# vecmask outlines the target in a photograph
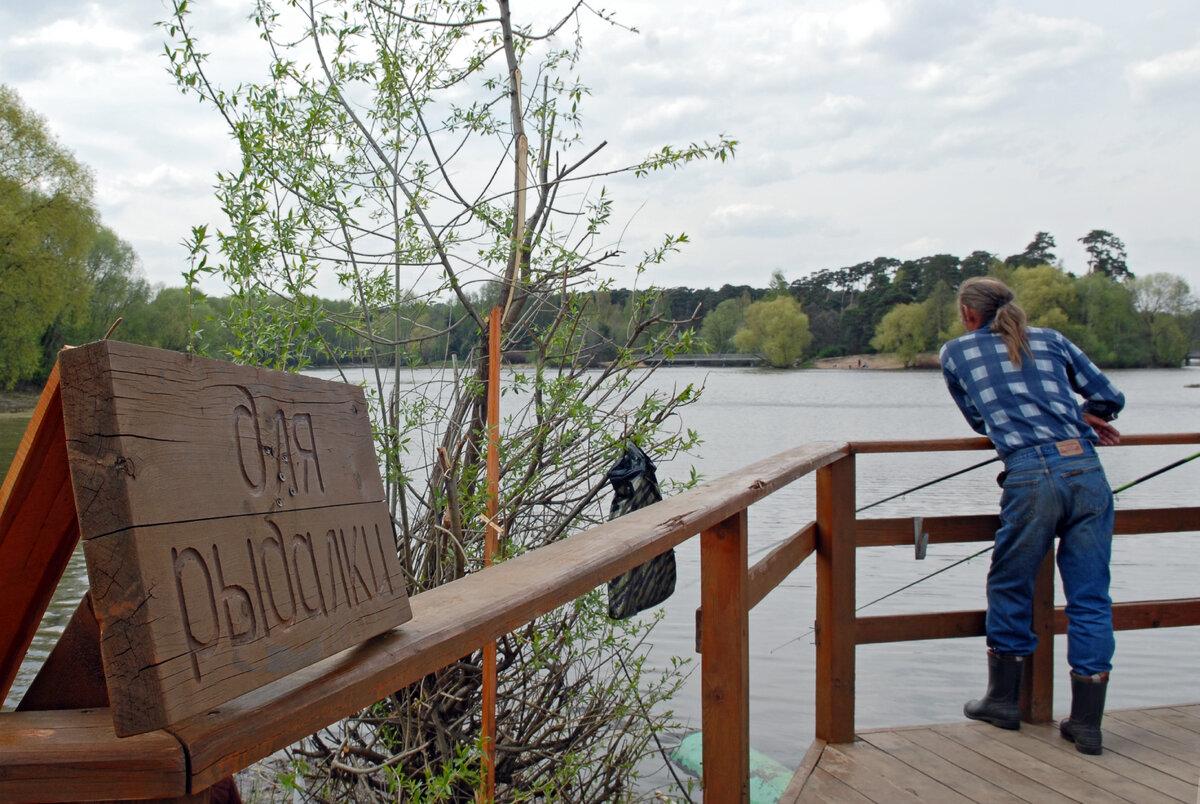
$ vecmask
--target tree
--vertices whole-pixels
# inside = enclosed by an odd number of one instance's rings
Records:
[[[60,314],[43,336],[45,366],[52,366],[59,350],[66,344],[83,344],[103,337],[119,319],[128,319],[150,302],[151,288],[142,277],[138,258],[132,246],[106,227],[99,227],[85,261],[86,284],[88,288],[87,303],[74,315]],[[132,333],[126,322],[115,336],[127,341]],[[186,314],[181,321],[186,326]]]
[[[331,322],[357,342],[356,352],[375,366],[402,365],[419,355],[441,370],[415,384],[387,383],[378,371],[371,385],[378,448],[410,593],[445,583],[481,567],[484,530],[485,315],[475,291],[496,283],[505,350],[520,349],[529,362],[512,374],[502,441],[500,520],[507,535],[505,557],[547,544],[603,519],[604,473],[630,440],[659,460],[691,447],[697,434],[670,428],[676,411],[696,397],[690,386],[668,394],[647,389],[643,358],[690,346],[658,290],[640,286],[626,297],[627,328],[605,339],[592,325],[597,271],[615,265],[623,250],[603,176],[640,177],[707,159],[723,161],[734,154],[735,140],[662,147],[633,164],[592,166],[604,144],[587,146],[580,125],[589,90],[574,74],[584,16],[615,26],[610,16],[581,3],[548,23],[514,24],[507,2],[317,5],[261,0],[253,12],[271,77],[226,90],[213,82],[185,0],[178,0],[165,27],[171,39],[167,49],[179,86],[215,107],[240,145],[241,163],[218,175],[217,194],[229,223],[212,242],[199,235],[192,244],[193,260],[221,276],[231,289],[231,356],[238,360],[296,369],[321,350],[338,359],[322,326]],[[500,698],[512,705],[498,713],[498,796],[570,801],[608,801],[626,795],[635,763],[663,722],[636,715],[668,694],[676,676],[670,668],[660,681],[643,671],[638,647],[644,625],[609,622],[594,592],[501,640]],[[392,790],[397,779],[449,773],[455,799],[470,799],[471,786],[461,758],[479,738],[479,654],[454,664],[340,725],[335,741],[316,735],[305,748],[313,789]],[[679,232],[648,244],[629,263],[638,280],[687,242]],[[331,272],[357,305],[353,313],[332,310],[312,292],[320,272]],[[611,346],[612,361],[599,361],[599,341]]]
[[[734,335],[734,342],[740,353],[761,354],[773,367],[791,367],[804,352],[811,340],[808,318],[802,311],[800,304],[791,295],[781,295],[771,300],[755,302],[748,307],[745,313],[745,326]]]
[[[1133,295],[1135,307],[1142,317],[1144,332],[1150,351],[1149,359],[1153,365],[1168,366],[1179,366],[1188,352],[1190,344],[1184,328],[1187,315],[1197,309],[1197,302],[1185,280],[1174,275],[1163,273],[1154,273],[1129,280],[1128,285]]]
[[[994,267],[999,261],[997,257],[989,252],[980,250],[976,250],[961,261],[961,276],[963,280],[977,276],[985,276],[991,273]]]
[[[88,296],[85,261],[96,231],[96,214],[92,205],[93,175],[54,139],[44,120],[23,105],[14,90],[0,84],[0,344],[0,387],[9,388],[19,381],[33,379],[49,370],[43,366],[43,336],[56,320],[70,321],[82,312]]]
[[[749,293],[740,297],[727,299],[721,302],[703,318],[700,334],[703,340],[716,353],[730,353],[735,352],[734,335],[742,324],[745,312],[751,303]]]
[[[1088,254],[1089,273],[1100,273],[1112,279],[1122,279],[1133,278],[1133,273],[1127,268],[1125,245],[1121,240],[1110,232],[1103,230],[1093,230],[1078,240],[1083,243]]]
[[[1021,254],[1011,255],[1005,259],[1005,263],[1013,267],[1032,267],[1044,264],[1053,264],[1057,258],[1051,250],[1056,246],[1055,239],[1049,233],[1039,231]]]
[[[929,348],[926,331],[926,304],[919,302],[896,304],[882,319],[871,342],[873,347],[880,351],[895,352],[906,367],[913,365],[918,354]]]

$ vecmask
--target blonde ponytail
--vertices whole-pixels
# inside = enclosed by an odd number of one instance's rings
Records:
[[[991,325],[991,330],[1002,338],[1005,344],[1009,359],[1015,366],[1021,366],[1024,354],[1033,357],[1027,334],[1027,317],[1023,309],[1014,302],[1015,295],[1009,287],[999,280],[988,277],[973,277],[963,282],[958,293],[958,303],[980,314],[982,321]]]

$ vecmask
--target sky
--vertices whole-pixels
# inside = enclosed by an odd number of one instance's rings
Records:
[[[1119,0],[988,2],[972,0],[897,0],[692,3],[609,1],[604,7],[638,32],[588,25],[580,72],[593,92],[584,107],[586,137],[607,142],[605,165],[635,160],[667,143],[685,144],[726,135],[739,141],[734,160],[612,184],[624,247],[631,255],[651,246],[665,233],[686,233],[691,243],[651,277],[660,286],[767,285],[774,270],[789,280],[886,256],[902,259],[985,250],[1001,257],[1021,252],[1039,230],[1054,235],[1063,268],[1086,274],[1086,254],[1077,239],[1098,228],[1122,238],[1134,274],[1175,273],[1200,293],[1200,5],[1193,0],[1135,3]],[[181,244],[196,223],[220,224],[213,192],[216,172],[238,166],[237,151],[215,110],[179,92],[165,66],[162,0],[6,0],[0,7],[0,76],[96,176],[96,201],[104,224],[135,247],[150,282],[182,286],[187,254]],[[193,0],[193,16],[225,84],[260,77],[264,64],[244,0]],[[551,0],[511,0],[514,17],[544,10]],[[613,276],[619,286],[633,283],[629,259]]]

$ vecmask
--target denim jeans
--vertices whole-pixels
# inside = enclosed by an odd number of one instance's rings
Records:
[[[1000,655],[1019,656],[1031,654],[1038,643],[1032,629],[1032,598],[1035,575],[1056,534],[1061,538],[1056,556],[1067,604],[1068,662],[1073,672],[1084,676],[1109,671],[1115,646],[1109,593],[1112,534],[1114,511],[1111,488],[1090,442],[1066,442],[1065,456],[1055,443],[1019,450],[1006,458],[1001,501],[1001,526],[997,533],[987,584],[987,645]]]

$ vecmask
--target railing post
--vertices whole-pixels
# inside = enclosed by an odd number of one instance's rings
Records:
[[[1053,719],[1054,625],[1054,592],[1055,552],[1052,544],[1041,565],[1035,580],[1033,597],[1032,628],[1038,639],[1038,645],[1027,667],[1022,693],[1021,707],[1023,720],[1032,723],[1048,722]]]
[[[701,631],[703,788],[705,800],[717,802],[749,802],[749,650],[746,584],[747,568],[747,511],[743,509],[701,534]]]
[[[845,743],[854,741],[856,540],[855,529],[855,460],[851,454],[817,470],[817,516],[816,711],[815,737],[830,743]]]

